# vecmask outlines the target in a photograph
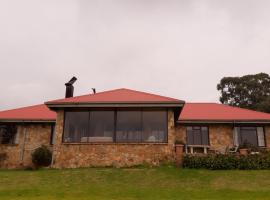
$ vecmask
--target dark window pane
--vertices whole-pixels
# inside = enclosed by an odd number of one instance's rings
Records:
[[[0,144],[14,144],[16,139],[17,133],[17,126],[15,125],[1,125],[0,128]]]
[[[117,114],[117,121],[116,140],[118,142],[139,142],[142,140],[142,136],[141,117],[141,112],[139,111],[118,111]]]
[[[194,129],[193,131],[194,145],[201,145],[202,143],[202,139],[201,130],[199,129]]]
[[[90,137],[88,137],[88,141],[91,142],[113,142],[114,126],[114,111],[91,111],[90,114]]]
[[[167,140],[167,112],[165,111],[143,111],[143,116],[142,120],[143,128],[143,142],[166,142]]]
[[[194,144],[193,135],[193,131],[192,127],[187,127],[187,144],[191,144],[190,145]]]
[[[208,128],[206,127],[202,127],[201,131],[202,133],[202,144],[205,145],[209,145],[208,130]]]
[[[209,144],[208,127],[187,127],[187,144],[192,145],[209,145]]]
[[[87,142],[87,138],[89,133],[88,129],[89,119],[89,112],[81,112],[77,111],[79,112],[66,112],[65,115],[64,137],[64,142]]]
[[[240,139],[242,146],[245,143],[252,144],[250,145],[258,146],[257,129],[256,127],[241,127],[240,129],[241,141]]]
[[[51,125],[51,131],[50,140],[50,144],[53,145],[55,141],[55,125]]]

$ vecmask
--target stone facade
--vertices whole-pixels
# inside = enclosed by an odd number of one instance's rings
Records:
[[[229,147],[233,146],[233,134],[234,128],[233,130],[233,125],[229,124],[210,124],[208,125],[209,135],[210,148],[217,151],[224,152],[227,147]],[[176,140],[182,141],[186,144],[186,127],[189,125],[177,124],[175,129],[176,131],[175,136],[176,134]],[[270,148],[270,126],[264,126],[265,133],[265,137],[267,148]]]
[[[64,110],[57,111],[57,117],[55,133],[55,142],[53,146],[50,146],[51,128],[52,124],[18,124],[18,132],[19,142],[15,145],[0,145],[0,153],[7,153],[7,159],[2,163],[0,163],[0,167],[7,168],[17,168],[29,166],[32,166],[31,157],[31,153],[38,147],[44,144],[50,147],[53,152],[53,168],[73,168],[80,167],[103,166],[110,166],[121,167],[145,164],[157,165],[164,161],[175,161],[176,157],[175,150],[175,140],[186,142],[186,125],[180,124],[175,124],[174,120],[173,111],[168,111],[168,143],[157,144],[137,143],[132,144],[116,143],[107,143],[67,144],[62,143],[62,139],[64,118]],[[233,126],[228,124],[208,124],[210,148],[219,151],[224,151],[227,146],[233,146]],[[270,126],[265,126],[265,135],[267,147],[270,148]]]
[[[209,128],[209,140],[211,148],[212,149],[222,152],[226,152],[225,151],[227,147],[232,147],[233,145],[233,130],[234,130],[232,125],[210,125]]]
[[[25,124],[23,125],[17,125],[18,143],[19,144],[15,144],[9,145],[10,144],[1,145],[0,143],[0,153],[4,153],[8,156],[7,157],[0,165],[0,167],[5,168],[18,168],[32,166],[31,155],[31,154],[34,150],[42,145],[50,146],[51,128],[51,124]]]
[[[80,167],[103,166],[111,166],[122,167],[129,166],[138,165],[146,163],[153,165],[157,165],[164,161],[173,161],[175,153],[174,147],[175,139],[175,130],[173,110],[168,112],[168,143],[162,144],[125,144],[113,143],[101,144],[97,143],[93,144],[63,144],[62,140],[64,117],[64,111],[58,111],[57,115],[56,130],[56,138],[53,153],[53,168],[73,168]]]

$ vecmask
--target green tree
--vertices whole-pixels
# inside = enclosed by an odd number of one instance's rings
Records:
[[[222,78],[219,84],[217,85],[217,89],[221,92],[220,101],[221,103],[234,106],[256,110],[260,111],[269,112],[270,114],[270,76],[265,73],[261,73],[253,75],[247,75],[240,77],[226,77]]]

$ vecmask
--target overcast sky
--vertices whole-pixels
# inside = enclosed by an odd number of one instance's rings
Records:
[[[75,95],[91,93],[91,88],[95,87],[99,91],[108,90],[122,87],[150,92],[194,102],[218,102],[219,94],[215,87],[223,76],[238,76],[246,74],[263,72],[270,73],[270,0],[214,0],[210,1],[174,0],[39,0],[0,0],[0,105],[0,110],[42,103],[45,101],[64,97],[65,88],[63,84],[74,75],[79,79],[75,84]]]

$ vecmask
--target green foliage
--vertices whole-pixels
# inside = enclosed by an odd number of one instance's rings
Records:
[[[224,77],[217,86],[217,88],[221,93],[220,102],[228,105],[251,109],[270,113],[270,76],[265,73],[258,73],[260,74],[241,76],[243,77]]]
[[[45,167],[50,165],[52,160],[52,154],[50,150],[45,146],[44,145],[40,147],[35,150],[32,154],[32,161],[34,165],[38,168],[41,167]]]
[[[270,153],[265,153],[263,154],[259,154],[243,156],[239,155],[220,155],[222,154],[214,155],[210,155],[212,154],[201,156],[203,155],[185,155],[183,159],[183,167],[186,168],[194,168],[198,169],[202,168],[203,169],[220,170],[241,169],[241,170],[260,169],[270,169]]]

